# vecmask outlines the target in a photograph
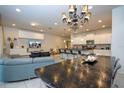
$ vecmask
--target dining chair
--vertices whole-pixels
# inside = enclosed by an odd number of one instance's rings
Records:
[[[115,82],[115,81],[118,71],[121,67],[121,66],[118,62],[117,64],[113,71],[112,70],[111,82],[111,87],[118,87],[118,86]]]
[[[112,70],[114,70],[114,66],[116,61],[116,58],[117,57],[113,56],[111,58],[111,64]]]
[[[114,63],[114,69],[116,67],[118,62],[119,62],[119,60],[121,59],[117,58]]]

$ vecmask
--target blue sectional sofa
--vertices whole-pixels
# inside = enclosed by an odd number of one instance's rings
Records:
[[[28,58],[15,58],[13,59],[9,58],[5,58],[1,59],[0,57],[0,80],[4,82],[16,81],[20,80],[29,79],[37,76],[35,74],[35,69],[41,67],[42,67],[53,64],[58,63],[50,56],[48,57],[44,57]]]
[[[0,81],[3,81],[3,76],[2,78],[3,74],[3,64],[2,66],[3,62],[3,59],[0,59]]]

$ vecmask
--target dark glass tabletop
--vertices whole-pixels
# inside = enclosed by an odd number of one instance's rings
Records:
[[[45,67],[37,68],[35,71],[37,76],[43,80],[46,84],[52,86],[52,87],[61,88],[96,88],[101,87],[106,88],[110,87],[111,83],[111,61],[110,57],[104,56],[98,56],[97,59],[97,61],[93,62],[83,62],[81,58],[71,60],[67,60],[51,65]]]

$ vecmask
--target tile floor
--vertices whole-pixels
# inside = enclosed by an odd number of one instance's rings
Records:
[[[41,79],[37,78],[29,80],[22,81],[16,82],[5,83],[1,82],[0,83],[0,88],[46,88],[46,87]]]
[[[117,74],[117,75],[114,82],[117,86],[118,85],[119,88],[124,88],[124,74]]]
[[[6,83],[0,82],[0,88],[46,88],[46,87],[42,80],[38,78],[33,79],[29,80],[28,80],[16,82]],[[124,74],[118,74],[116,79],[115,82],[118,86],[120,88],[124,88]]]

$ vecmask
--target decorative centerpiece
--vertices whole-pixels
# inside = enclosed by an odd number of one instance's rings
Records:
[[[97,59],[95,55],[88,55],[88,57],[84,60],[87,62],[95,62]]]

